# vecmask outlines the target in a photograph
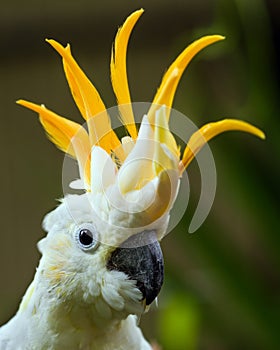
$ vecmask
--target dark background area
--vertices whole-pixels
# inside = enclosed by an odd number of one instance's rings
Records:
[[[40,226],[44,214],[56,206],[56,199],[62,196],[61,172],[64,155],[47,140],[35,114],[16,105],[15,100],[22,98],[44,104],[58,113],[76,121],[82,121],[68,89],[58,55],[44,42],[44,38],[53,38],[63,43],[71,42],[73,54],[99,91],[108,107],[114,106],[115,100],[110,83],[109,62],[111,47],[117,28],[132,11],[141,7],[146,9],[132,35],[128,52],[128,74],[133,101],[151,101],[164,71],[181,50],[196,38],[208,34],[224,34],[227,39],[206,49],[195,58],[181,80],[173,107],[190,117],[198,127],[207,122],[227,117],[244,119],[262,128],[268,137],[264,142],[243,133],[228,133],[209,143],[215,158],[218,176],[218,187],[215,201],[207,220],[195,234],[189,234],[187,230],[199,195],[199,172],[194,162],[188,170],[191,187],[191,199],[187,212],[180,224],[163,241],[166,269],[166,279],[159,300],[159,308],[143,316],[141,325],[149,340],[156,339],[166,350],[197,349],[279,349],[280,301],[279,255],[280,239],[279,229],[280,127],[279,102],[280,8],[277,0],[155,1],[56,1],[12,0],[1,4],[0,23],[1,174],[0,289],[0,324],[6,322],[16,311],[22,296],[33,277],[39,258],[36,243],[44,234]]]

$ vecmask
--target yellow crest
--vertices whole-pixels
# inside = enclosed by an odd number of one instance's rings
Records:
[[[100,164],[104,166],[104,162],[110,159],[109,172],[113,178],[107,182],[111,184],[118,173],[118,181],[122,194],[141,189],[146,183],[146,179],[151,180],[157,177],[164,183],[165,179],[164,172],[173,169],[179,177],[205,143],[215,136],[225,131],[232,130],[239,130],[251,133],[261,138],[265,137],[263,132],[257,128],[243,121],[229,119],[208,124],[203,127],[192,135],[185,150],[181,153],[172,134],[169,130],[169,113],[178,84],[184,71],[194,56],[208,45],[224,39],[221,35],[212,35],[203,37],[185,48],[169,67],[165,74],[154,98],[150,109],[143,119],[139,132],[136,128],[131,101],[126,68],[126,58],[128,42],[132,31],[143,10],[141,9],[131,14],[117,33],[113,47],[110,66],[112,84],[117,100],[122,122],[126,128],[129,135],[120,140],[112,129],[110,119],[105,106],[98,92],[76,62],[72,55],[69,44],[65,47],[53,40],[46,40],[61,56],[66,77],[75,102],[87,124],[87,130],[81,125],[60,116],[51,111],[44,106],[21,100],[18,103],[38,113],[40,121],[52,142],[59,148],[78,160],[80,175],[87,191],[96,191],[98,187]],[[153,162],[146,163],[142,160],[130,162],[146,152],[152,153]],[[152,152],[149,146],[143,149],[144,140],[154,140]]]

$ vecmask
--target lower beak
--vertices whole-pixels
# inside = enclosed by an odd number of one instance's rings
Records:
[[[107,264],[107,268],[111,270],[117,270],[123,272],[129,276],[129,279],[135,280],[139,289],[142,293],[146,305],[150,305],[152,303],[159,293],[163,283],[164,273],[164,265],[162,252],[158,241],[157,240],[155,231],[144,231],[131,237],[127,241],[123,242],[121,246],[114,250]]]

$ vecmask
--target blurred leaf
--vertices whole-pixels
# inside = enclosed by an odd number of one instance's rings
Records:
[[[192,297],[186,294],[183,294],[177,291],[167,302],[163,309],[160,310],[159,321],[159,333],[161,338],[161,342],[165,350],[179,350],[186,349],[191,350],[197,348],[199,327],[199,309],[197,304]]]

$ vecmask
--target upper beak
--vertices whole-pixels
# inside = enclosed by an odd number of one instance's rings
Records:
[[[131,237],[121,244],[122,245],[113,251],[107,264],[107,268],[111,270],[117,270],[123,272],[128,275],[130,279],[136,280],[137,286],[143,295],[143,300],[145,300],[146,305],[150,305],[152,303],[159,293],[163,283],[164,273],[164,265],[162,252],[158,240],[157,240],[155,231],[144,231]]]

